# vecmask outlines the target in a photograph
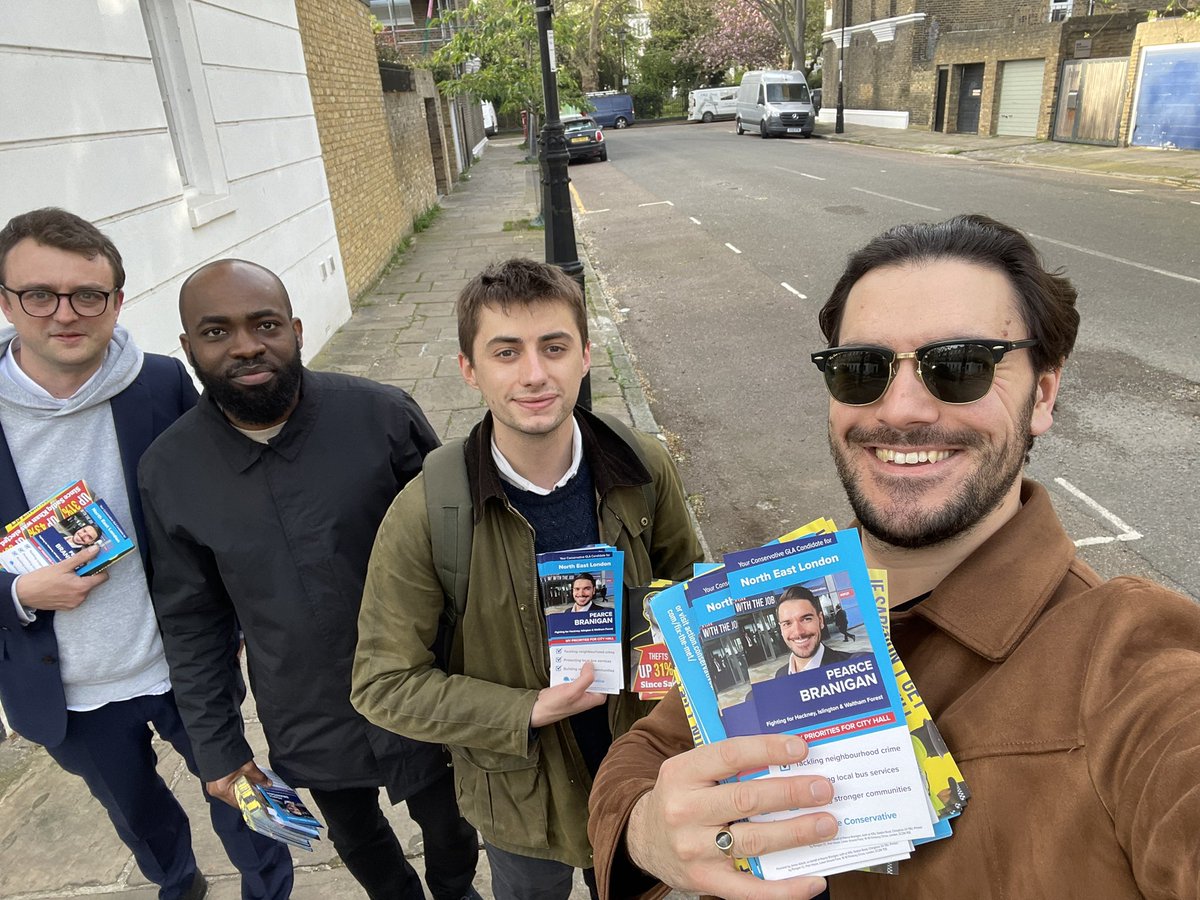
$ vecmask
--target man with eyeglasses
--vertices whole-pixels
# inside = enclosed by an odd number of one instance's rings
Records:
[[[196,403],[196,391],[179,361],[140,351],[117,321],[123,300],[124,271],[121,256],[111,241],[90,223],[61,209],[46,208],[16,216],[0,230],[0,308],[13,327],[0,332],[0,511],[4,523],[16,519],[34,503],[82,477],[136,536],[142,555],[130,555],[101,574],[80,577],[74,570],[95,558],[98,546],[85,547],[71,559],[19,576],[0,572],[0,646],[0,698],[15,731],[45,747],[62,768],[83,778],[162,900],[195,900],[206,895],[208,884],[196,865],[187,815],[157,772],[150,725],[182,755],[193,773],[197,767],[176,707],[148,587],[144,526],[136,479],[137,463],[153,438]],[[293,880],[290,855],[282,844],[249,831],[236,810],[210,799],[212,825],[242,876],[243,899],[283,900],[290,895]]]
[[[812,354],[829,390],[829,440],[835,464],[858,519],[869,566],[888,569],[893,642],[966,777],[973,796],[949,839],[919,847],[893,877],[851,871],[828,877],[833,899],[984,897],[1194,897],[1200,895],[1200,606],[1162,587],[1133,577],[1104,581],[1078,557],[1043,487],[1021,476],[1033,439],[1050,428],[1064,364],[1079,327],[1075,289],[1065,277],[1046,271],[1026,236],[984,216],[959,216],[939,224],[895,227],[853,255],[819,318],[831,348]],[[725,897],[804,898],[821,895],[824,880],[805,876],[767,884],[734,869],[729,858],[822,842],[837,833],[837,790],[823,774],[794,775],[732,785],[719,783],[739,772],[801,761],[808,748],[794,735],[742,737],[695,749],[677,694],[612,747],[591,792],[591,829],[599,882],[608,897],[628,897],[667,886]],[[750,823],[744,817],[800,809],[792,819]]]

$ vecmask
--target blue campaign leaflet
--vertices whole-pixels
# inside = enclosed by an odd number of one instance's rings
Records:
[[[622,645],[624,603],[623,552],[604,545],[540,554],[537,558],[539,586],[548,642],[550,665],[549,678],[551,686],[575,680],[586,661],[594,664],[595,680],[589,691],[618,694],[625,684]]]
[[[810,757],[790,770],[807,768],[835,780],[835,799],[829,810],[840,820],[839,836],[826,844],[760,857],[756,868],[765,879],[817,872],[827,874],[864,863],[854,852],[896,859],[911,841],[934,835],[929,806],[915,756],[856,530],[850,529],[728,554],[724,559],[729,593],[717,602],[696,604],[691,624],[713,686],[708,696],[692,696],[696,715],[708,732],[729,735],[772,733],[800,734],[810,745]],[[772,777],[783,773],[773,768],[741,777]],[[844,650],[852,633],[854,647]]]
[[[717,567],[680,584],[672,585],[651,599],[651,609],[675,666],[682,691],[693,706],[698,701],[710,710],[714,703],[710,674],[700,649],[693,606],[695,602],[718,603],[728,594],[728,586],[723,567]],[[697,717],[694,723],[701,742],[708,743],[726,737],[718,721],[702,721]]]
[[[731,682],[736,682],[746,664],[746,660],[713,651],[713,641],[733,634],[730,624],[717,623],[705,624],[722,610],[730,611],[734,609],[724,566],[662,591],[651,602],[652,611],[662,630],[664,640],[676,665],[686,712],[696,745],[718,741],[728,736],[718,708],[717,690],[728,696]],[[816,873],[828,874],[906,858],[911,850],[910,842],[885,840],[880,842],[830,842],[795,852],[799,858],[791,858],[791,852],[748,860],[749,868],[760,877],[777,878],[792,874]],[[785,766],[766,771],[740,773],[742,778],[767,777],[788,773]],[[763,821],[797,816],[802,811],[794,810],[762,817]],[[702,633],[709,646],[709,654],[704,653]]]

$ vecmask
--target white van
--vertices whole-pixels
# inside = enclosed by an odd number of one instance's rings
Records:
[[[736,106],[735,129],[739,135],[750,131],[758,133],[761,137],[795,135],[810,138],[814,127],[815,115],[807,83],[803,71],[787,70],[757,70],[745,73],[740,84]]]
[[[721,87],[697,89],[689,92],[688,120],[692,121],[711,122],[717,119],[730,119],[736,115],[738,86],[721,86]]]
[[[481,110],[484,129],[484,132],[487,137],[493,137],[498,131],[498,125],[496,113],[493,103],[484,99],[481,103]]]

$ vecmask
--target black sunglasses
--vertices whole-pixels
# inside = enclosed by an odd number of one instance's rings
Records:
[[[923,384],[936,399],[949,404],[965,404],[977,401],[987,394],[992,384],[996,366],[1008,352],[1035,346],[1038,342],[1033,339],[1014,341],[961,339],[934,342],[922,346],[911,352],[900,353],[884,348],[869,346],[834,347],[811,354],[812,361],[822,373],[831,396],[840,403],[856,406],[872,404],[883,397],[895,375],[898,361],[913,358],[917,365],[917,373]]]

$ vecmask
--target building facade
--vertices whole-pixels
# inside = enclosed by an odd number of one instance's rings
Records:
[[[122,320],[145,350],[179,354],[177,292],[184,277],[198,265],[223,256],[255,260],[280,274],[306,327],[305,356],[312,356],[351,313],[296,11],[293,0],[90,0],[65,6],[6,2],[0,28],[0,119],[5,125],[0,140],[0,221],[32,208],[60,205],[100,225],[123,251],[128,274]]]
[[[1023,136],[1113,144],[1122,139],[1122,124],[1130,103],[1128,77],[1137,29],[1165,0],[1128,0],[1102,4],[1094,0],[827,0],[823,60],[826,90],[826,116],[831,116],[840,65],[848,120],[938,131]]]

